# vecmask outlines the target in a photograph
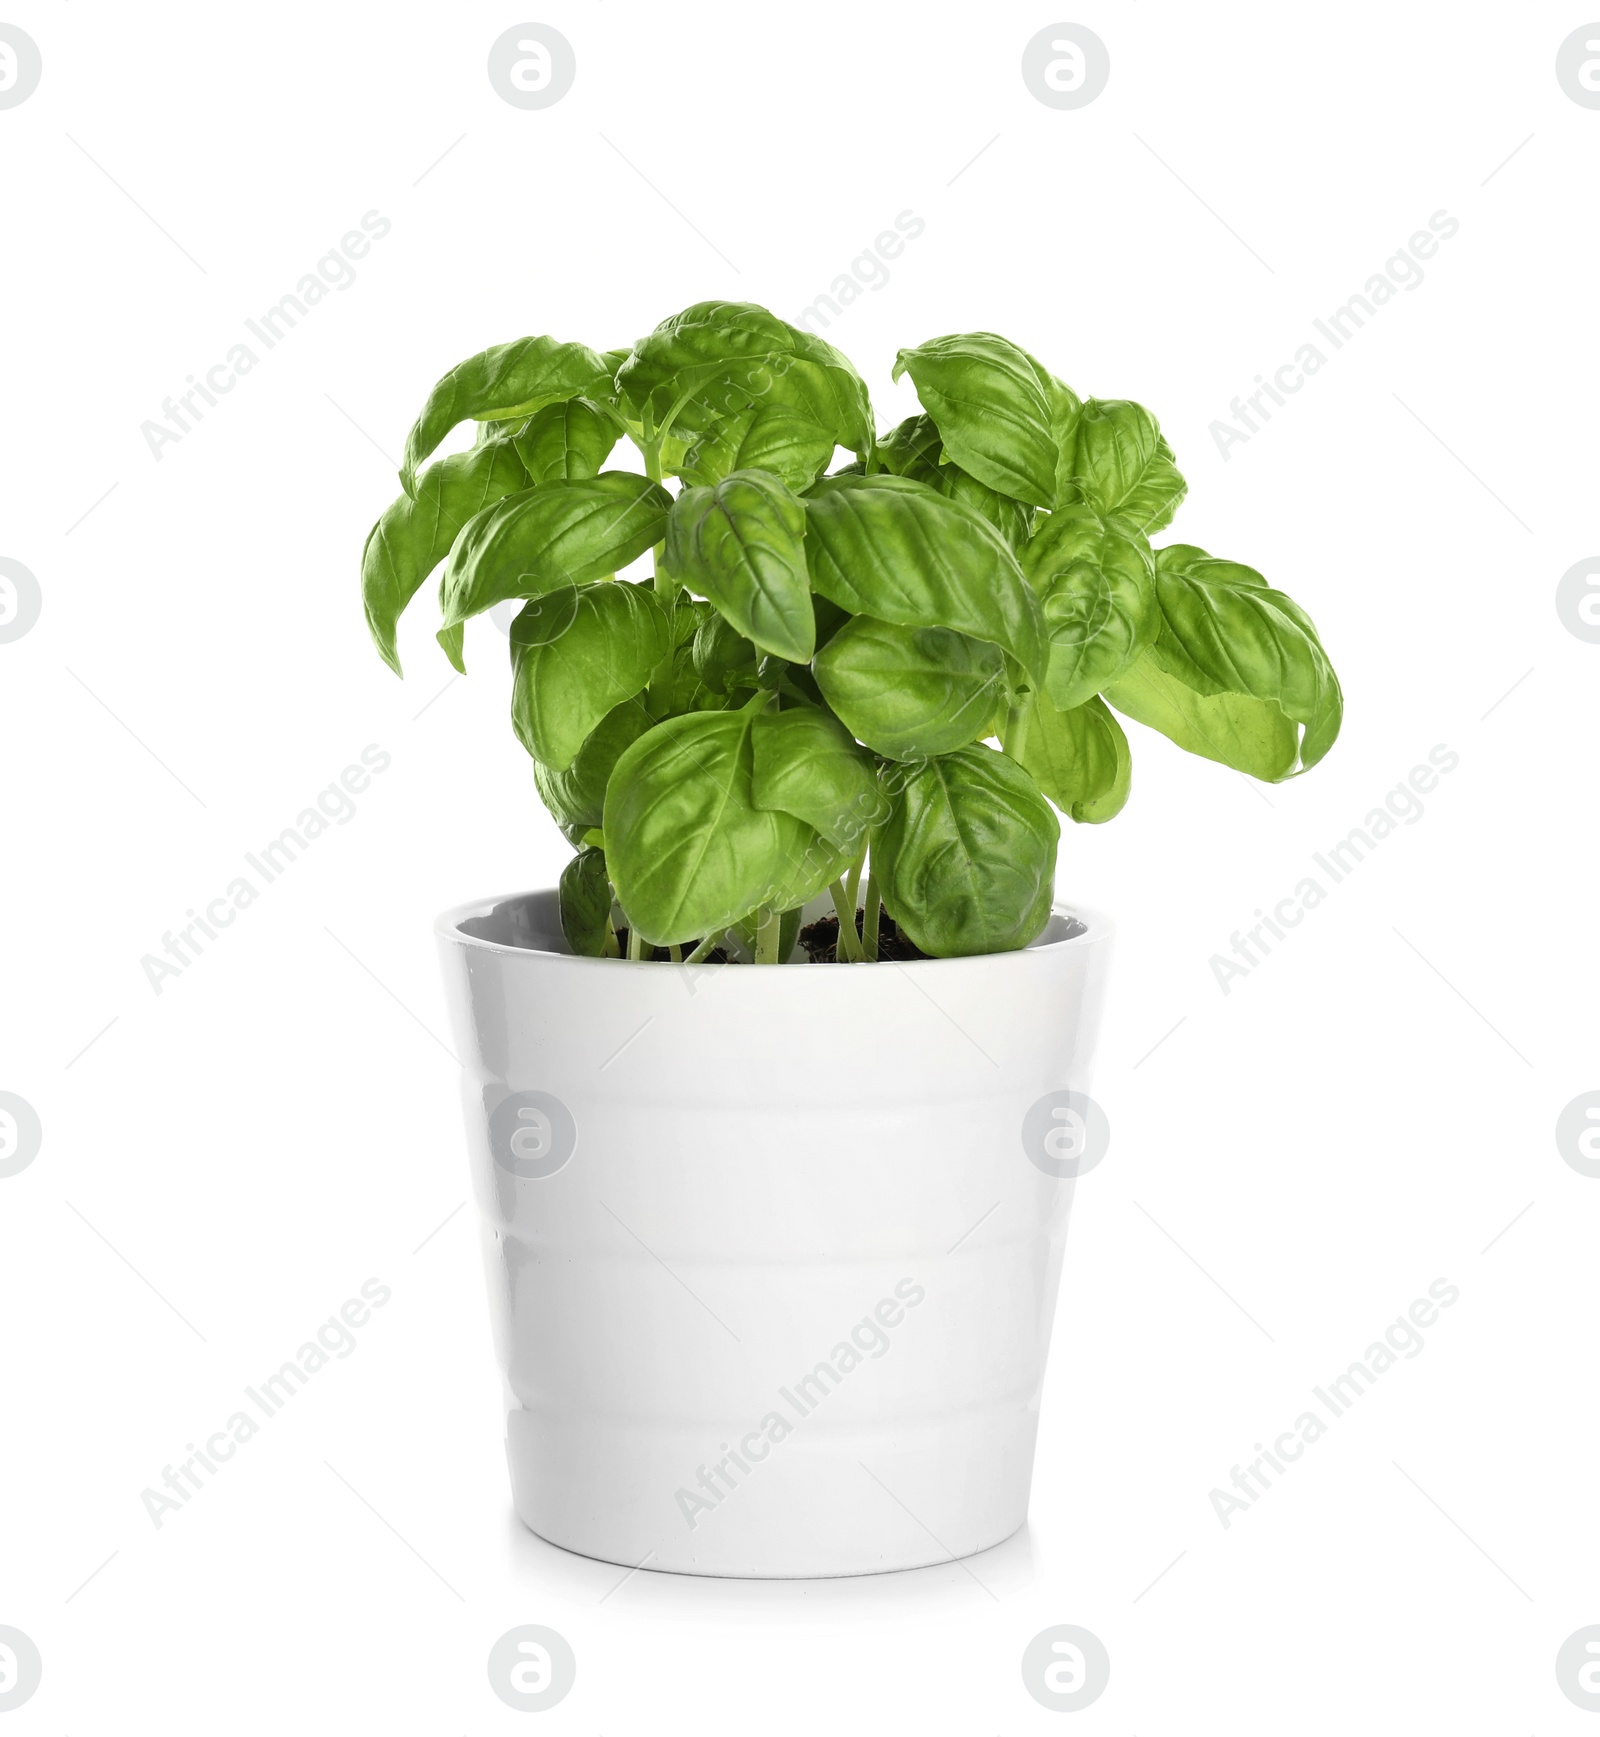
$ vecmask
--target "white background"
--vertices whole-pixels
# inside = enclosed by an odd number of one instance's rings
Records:
[[[1593,910],[1599,654],[1557,619],[1556,580],[1595,549],[1595,194],[1600,118],[1557,86],[1556,48],[1588,15],[1557,4],[1289,7],[628,4],[134,8],[66,0],[5,11],[42,49],[38,92],[0,117],[5,368],[0,551],[38,576],[43,617],[0,653],[6,872],[0,1083],[40,1112],[43,1152],[0,1186],[0,1618],[37,1642],[45,1681],[4,1733],[516,1730],[483,1671],[490,1643],[516,1622],[556,1627],[577,1651],[579,1680],[548,1729],[1053,1730],[1019,1679],[1021,1649],[1046,1624],[1085,1625],[1109,1648],[1111,1687],[1074,1727],[1096,1733],[1588,1730],[1554,1682],[1559,1643],[1600,1616],[1595,1460],[1599,1186],[1560,1161],[1554,1118],[1599,1079]],[[1112,1155],[1079,1189],[1026,1533],[972,1563],[849,1583],[735,1584],[620,1572],[543,1546],[511,1516],[492,1357],[430,921],[448,903],[554,879],[566,853],[507,725],[503,641],[487,621],[468,632],[469,679],[450,682],[422,602],[402,632],[403,685],[367,644],[355,583],[363,535],[397,488],[391,459],[433,379],[485,344],[540,331],[612,348],[696,299],[753,299],[792,319],[908,208],[927,230],[827,331],[869,379],[884,428],[913,406],[888,376],[897,347],[975,327],[1009,334],[1085,394],[1134,397],[1157,411],[1191,486],[1171,537],[1253,564],[1312,612],[1344,681],[1345,734],[1311,777],[1265,791],[1134,726],[1133,800],[1116,823],[1063,836],[1058,891],[1116,915],[1121,936],[1096,1088],[1114,1127]],[[159,1532],[139,1498],[372,1275],[394,1291],[357,1341]],[[1461,1299],[1271,1492],[1224,1530],[1208,1497],[1441,1276]],[[393,233],[191,433],[153,459],[139,429],[373,208]],[[394,761],[337,825],[158,996],[140,964],[373,742]],[[1460,766],[1260,967],[1223,994],[1208,963],[1440,743]],[[1269,424],[1223,459],[1207,429],[1441,209],[1460,232]],[[1110,48],[1110,86],[1080,112],[1046,109],[1022,85],[1022,45],[1061,17],[1090,25]],[[570,38],[577,84],[547,112],[514,110],[487,83],[488,44],[529,16]]]

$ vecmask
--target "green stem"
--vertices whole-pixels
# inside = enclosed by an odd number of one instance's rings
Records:
[[[673,963],[683,963],[683,957],[681,945],[675,944],[670,944],[668,949],[670,958]]]
[[[606,920],[606,933],[603,948],[603,956],[610,958],[620,958],[621,950],[611,913],[608,909]]]
[[[756,964],[779,964],[780,958],[782,912],[767,911],[759,918],[757,926]]]
[[[858,907],[858,897],[862,875],[866,857],[866,845],[864,840],[861,853],[849,872],[846,882],[846,900],[849,908],[852,912]]]
[[[701,963],[722,941],[725,931],[716,931],[706,936],[693,950],[683,962],[691,965]]]
[[[843,878],[832,882],[829,889],[839,921],[839,934],[836,951],[837,958],[843,962],[860,962],[863,956],[854,921],[854,903],[847,900]]]
[[[630,925],[629,933],[628,954],[629,961],[643,961],[643,937],[636,925]]]
[[[879,934],[881,903],[875,872],[870,868],[867,877],[862,941],[864,956],[867,961],[877,962],[879,958]]]

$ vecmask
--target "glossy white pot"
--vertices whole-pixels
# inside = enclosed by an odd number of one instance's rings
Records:
[[[484,1219],[494,1331],[506,1381],[508,1458],[517,1513],[537,1535],[575,1552],[624,1565],[750,1578],[848,1575],[923,1565],[989,1548],[1026,1518],[1042,1382],[1075,1174],[1097,1158],[1105,1136],[1082,1097],[1104,989],[1111,925],[1090,912],[1058,909],[1040,940],[1019,953],[898,965],[677,966],[572,957],[564,948],[553,891],[483,901],[447,912],[436,924],[459,1056],[473,1184]]]

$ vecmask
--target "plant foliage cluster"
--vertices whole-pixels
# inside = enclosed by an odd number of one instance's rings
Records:
[[[1128,800],[1132,759],[1118,713],[1156,729],[1184,749],[1270,782],[1309,768],[1328,751],[1341,725],[1341,688],[1307,613],[1252,569],[1183,543],[1151,548],[1187,490],[1153,415],[1133,401],[1082,398],[1021,347],[989,332],[944,336],[900,352],[893,376],[909,375],[923,409],[880,437],[865,383],[838,349],[752,305],[708,301],[668,319],[630,349],[605,352],[543,336],[502,344],[463,361],[435,385],[406,441],[401,494],[372,528],[361,560],[365,614],[378,649],[396,671],[399,615],[440,563],[441,645],[459,671],[465,621],[512,599],[523,602],[511,625],[512,721],[545,804],[579,852],[561,880],[563,925],[577,952],[614,955],[624,926],[635,958],[647,943],[692,957],[720,944],[768,963],[790,956],[799,907],[827,888],[852,913],[865,874],[865,921],[842,925],[840,958],[874,957],[880,907],[927,954],[946,957],[1024,947],[1049,918],[1061,813],[1082,824],[1110,820]],[[454,428],[477,423],[471,448],[427,462]],[[632,583],[615,576],[653,548],[654,578]],[[644,474],[614,466],[623,439],[642,453]]]

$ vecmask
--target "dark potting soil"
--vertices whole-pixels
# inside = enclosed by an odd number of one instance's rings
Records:
[[[827,916],[808,925],[800,931],[794,962],[819,963],[838,963],[837,948],[839,921],[836,916]],[[928,958],[914,943],[900,934],[894,920],[884,911],[880,911],[879,936],[879,959],[884,962],[903,962]],[[658,946],[644,949],[644,958],[651,962],[672,963],[668,948]],[[703,963],[718,964],[738,962],[719,946],[709,953]],[[630,931],[623,926],[616,931],[622,957],[626,960]],[[863,933],[864,913],[856,911],[857,936]],[[685,943],[680,950],[686,958],[693,950],[694,943]]]
[[[837,946],[840,926],[838,916],[825,916],[800,930],[799,945],[811,964],[838,962]],[[894,921],[887,912],[880,910],[878,942],[879,961],[902,962],[929,958],[910,939],[901,935]],[[856,910],[855,917],[857,935],[861,937],[864,927],[864,911]]]

